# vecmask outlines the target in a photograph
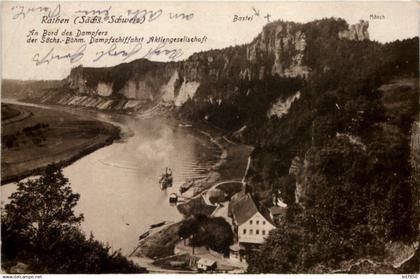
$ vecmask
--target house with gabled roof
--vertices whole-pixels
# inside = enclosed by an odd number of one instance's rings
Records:
[[[232,199],[229,205],[230,207],[230,212],[238,237],[238,242],[242,244],[254,244],[258,245],[263,243],[271,230],[275,228],[274,223],[270,217],[268,210],[259,209],[249,192],[245,194],[239,195]]]

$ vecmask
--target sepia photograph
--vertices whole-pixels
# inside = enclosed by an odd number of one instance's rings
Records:
[[[44,276],[66,274],[129,274],[136,276],[151,274],[253,274],[255,279],[263,274],[365,274],[398,274],[404,279],[417,279],[420,272],[420,188],[419,1],[252,1],[174,2],[145,1],[2,1],[1,6],[1,278],[17,278],[23,274]]]

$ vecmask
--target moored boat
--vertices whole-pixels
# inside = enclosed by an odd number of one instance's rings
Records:
[[[188,179],[185,183],[181,185],[179,190],[181,194],[187,191],[193,186],[194,186],[194,181],[195,183],[194,179]]]

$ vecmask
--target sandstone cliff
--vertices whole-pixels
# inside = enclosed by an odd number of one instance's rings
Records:
[[[139,111],[145,108],[156,105],[161,102],[171,103],[176,107],[181,107],[189,100],[195,99],[200,103],[205,103],[218,106],[239,94],[247,95],[253,90],[249,88],[241,90],[240,83],[246,82],[259,81],[272,77],[301,78],[306,80],[312,71],[311,62],[304,56],[308,53],[307,32],[312,32],[308,26],[319,25],[319,22],[304,24],[280,21],[276,21],[265,26],[260,34],[250,43],[246,45],[197,53],[183,61],[175,63],[158,63],[142,59],[109,68],[87,68],[79,66],[73,69],[66,80],[68,88],[77,95],[85,95],[84,99],[65,98],[48,97],[44,98],[44,102],[55,102],[94,107],[101,109],[126,110]],[[341,29],[326,35],[334,39],[342,38],[357,39],[368,38],[367,31],[367,24],[361,21],[362,26],[356,25],[346,29],[341,20],[332,19],[333,23],[340,22]]]
[[[365,40],[369,40],[369,35],[368,31],[369,23],[368,21],[360,20],[359,23],[349,26],[351,27],[347,30],[342,30],[344,31],[339,32],[339,37],[342,38],[352,40],[357,40],[361,41]]]

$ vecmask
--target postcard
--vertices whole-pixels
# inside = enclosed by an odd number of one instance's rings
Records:
[[[419,196],[420,174],[419,75],[419,5],[416,1],[332,2],[227,2],[159,2],[7,1],[2,3],[1,120],[1,271],[10,274],[199,274],[403,274],[403,278],[416,278],[419,270]]]

